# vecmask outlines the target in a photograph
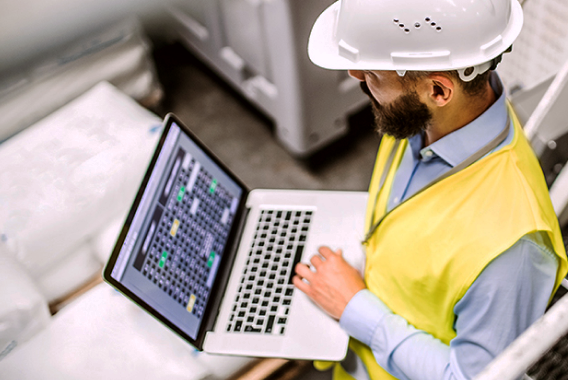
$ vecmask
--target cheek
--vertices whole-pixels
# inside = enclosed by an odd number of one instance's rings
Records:
[[[388,104],[395,100],[399,96],[399,92],[394,91],[385,89],[370,88],[372,94],[375,99],[379,104],[384,105]]]
[[[375,99],[381,104],[388,104],[397,99],[401,95],[402,91],[398,83],[392,83],[388,81],[384,81],[379,84],[376,79],[367,82],[370,91]]]

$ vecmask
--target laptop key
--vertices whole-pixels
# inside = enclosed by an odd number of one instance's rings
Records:
[[[248,325],[246,326],[245,327],[245,332],[253,332],[260,333],[262,330],[259,328],[255,328],[252,326]]]
[[[269,333],[270,332],[272,332],[272,330],[275,318],[275,315],[270,315],[267,321],[267,326],[265,331]]]
[[[295,274],[295,270],[294,269],[295,267],[300,261],[303,253],[304,247],[303,245],[298,245],[296,249],[295,255],[292,264],[292,269],[290,273],[289,280],[289,284],[292,284],[292,280]]]

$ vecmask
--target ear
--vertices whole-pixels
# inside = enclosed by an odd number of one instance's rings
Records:
[[[455,82],[447,75],[443,73],[432,73],[428,75],[428,94],[429,100],[439,107],[442,107],[448,104],[453,98],[455,94],[456,86]]]

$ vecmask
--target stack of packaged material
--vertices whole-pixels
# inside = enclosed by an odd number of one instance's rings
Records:
[[[47,303],[43,296],[18,262],[4,251],[0,245],[0,355],[0,362],[16,348],[27,341],[49,324],[50,320]]]
[[[100,272],[103,260],[108,256],[120,225],[134,197],[157,141],[161,123],[160,118],[140,106],[133,100],[108,83],[102,82],[80,97],[0,145],[0,244],[23,265],[49,302],[64,296]],[[110,234],[113,238],[101,238]],[[115,230],[108,232],[109,227]]]
[[[250,358],[215,357],[200,353],[107,285],[100,284],[65,305],[54,317],[49,317],[47,304],[64,299],[100,273],[115,243],[124,219],[135,196],[160,135],[162,120],[107,82],[101,82],[78,98],[0,145],[0,288],[0,379],[32,379],[45,378],[68,379],[208,379],[229,377],[251,362]]]
[[[0,363],[0,373],[3,379],[55,379],[66,380],[133,379],[178,380],[223,379],[229,377],[251,362],[251,358],[214,356],[198,352],[124,297],[105,284],[100,284],[66,307],[53,317],[51,324],[28,343],[16,350]]]
[[[55,51],[50,56],[43,56],[4,76],[0,80],[0,143],[56,110],[92,87],[101,81],[108,81],[125,93],[147,106],[157,105],[162,96],[162,90],[157,78],[151,54],[150,45],[137,19],[131,18],[112,25],[106,26],[99,32],[70,44],[66,47]]]

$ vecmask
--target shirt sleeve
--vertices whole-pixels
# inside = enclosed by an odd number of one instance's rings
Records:
[[[408,324],[405,319],[395,314],[377,297],[368,290],[362,290],[350,301],[340,319],[340,325],[350,335],[370,347],[379,365],[397,378],[407,380],[471,379],[478,373],[499,353],[544,313],[554,286],[558,262],[544,234],[536,233],[522,238],[513,246],[493,260],[483,271],[454,308],[456,318],[454,326],[457,336],[447,345],[431,335]]]

